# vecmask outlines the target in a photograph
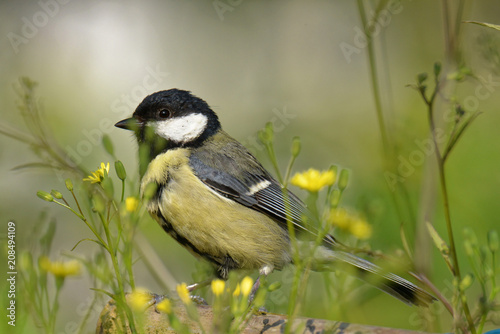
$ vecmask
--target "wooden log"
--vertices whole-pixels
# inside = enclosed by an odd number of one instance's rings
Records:
[[[385,334],[427,334],[422,332],[356,324],[339,321],[337,321],[299,317],[294,319],[292,327],[291,333],[302,333],[363,334],[372,333]],[[255,334],[259,333],[268,334],[274,334],[283,333],[285,327],[289,318],[285,315],[262,312],[256,312],[250,319],[241,332],[245,334]],[[155,306],[155,301],[159,300],[157,295],[151,294],[152,301],[141,316],[140,327],[140,332],[150,334],[159,334],[176,333],[170,324],[168,315],[157,310]],[[214,315],[211,306],[199,304],[196,305],[200,321],[196,322],[190,319],[184,306],[182,304],[174,307],[173,311],[178,319],[189,327],[192,333],[202,333],[200,323],[207,333],[216,332],[212,330],[214,327]],[[116,312],[116,304],[114,300],[110,300],[101,313],[97,324],[96,333],[101,334],[123,333],[123,325]],[[126,325],[127,333],[131,333],[130,328]]]

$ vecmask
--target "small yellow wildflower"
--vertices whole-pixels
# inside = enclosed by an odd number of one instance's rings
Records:
[[[332,209],[328,218],[328,220],[332,225],[336,226],[341,229],[347,231],[359,239],[367,239],[371,237],[372,233],[372,227],[366,221],[355,214],[350,213],[346,210],[342,208],[338,209]]]
[[[233,292],[233,297],[238,297],[241,293],[241,288],[239,283],[238,283],[234,291]]]
[[[225,287],[225,283],[223,280],[219,279],[216,279],[211,282],[211,289],[215,296],[221,296],[224,291]]]
[[[164,299],[156,305],[156,309],[161,312],[168,314],[169,314],[172,312],[172,308],[171,301],[168,299],[166,298]]]
[[[146,290],[142,288],[136,288],[128,297],[128,303],[134,311],[142,311],[146,309],[152,301],[152,297],[150,293]]]
[[[336,179],[336,175],[334,171],[330,170],[319,172],[321,171],[312,168],[302,173],[296,173],[290,181],[291,184],[297,186],[310,192],[317,192],[326,186],[330,186],[334,184]]]
[[[246,297],[250,294],[254,283],[252,278],[248,276],[244,277],[241,283],[241,291],[243,296]]]
[[[354,221],[349,230],[351,234],[352,234],[359,239],[367,239],[371,237],[372,233],[372,227],[365,221],[361,219],[359,219]]]
[[[332,209],[328,218],[328,221],[333,225],[338,227],[343,230],[347,230],[352,220],[352,216],[345,209],[341,208],[337,209]]]
[[[81,268],[81,264],[77,260],[73,260],[65,262],[59,261],[52,262],[47,256],[42,256],[39,261],[40,268],[45,271],[51,273],[55,276],[59,278],[64,278],[68,276],[75,276],[80,274]]]
[[[186,283],[178,284],[176,289],[179,297],[184,304],[186,304],[186,305],[191,303],[191,299],[187,287]]]
[[[86,178],[83,179],[83,181],[88,181],[92,183],[101,183],[106,176],[108,175],[110,166],[108,161],[107,165],[106,165],[102,162],[101,161],[101,166],[94,172]]]
[[[127,212],[133,212],[137,209],[139,201],[134,197],[127,197],[125,200],[125,207]]]

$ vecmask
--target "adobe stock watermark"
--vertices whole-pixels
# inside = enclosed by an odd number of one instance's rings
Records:
[[[89,129],[82,129],[81,134],[86,138],[81,140],[73,146],[68,144],[65,148],[67,158],[74,163],[79,164],[88,156],[92,153],[95,147],[100,145],[104,134],[109,134],[114,128],[115,123],[125,117],[130,115],[140,102],[149,94],[157,90],[169,75],[169,73],[162,70],[161,68],[163,64],[157,64],[154,68],[150,66],[146,66],[145,71],[147,73],[139,84],[135,85],[129,92],[113,100],[110,104],[110,108],[114,116],[105,117],[101,119],[96,127]],[[55,173],[60,180],[64,180],[64,172],[60,171]]]
[[[358,26],[353,26],[354,36],[351,43],[341,42],[339,46],[348,64],[351,63],[353,55],[359,55],[363,49],[367,47],[370,40],[376,38],[381,32],[384,29],[390,24],[393,15],[400,14],[403,10],[403,5],[401,4],[402,0],[389,0],[385,8],[380,11],[374,21],[375,13],[373,10],[371,14],[372,19],[368,21],[365,27],[361,28]]]
[[[407,155],[399,155],[397,158],[397,166],[396,173],[389,171],[385,171],[384,175],[385,179],[389,186],[390,190],[394,192],[396,190],[398,183],[404,183],[406,179],[413,175],[420,166],[422,166],[428,157],[435,154],[435,144],[430,136],[427,138],[413,140],[416,148]],[[467,117],[478,110],[481,102],[490,98],[500,85],[500,81],[495,81],[496,79],[490,73],[487,78],[478,75],[479,84],[475,88],[472,94],[466,97],[463,101],[463,106],[467,114],[461,117]],[[439,128],[435,128],[435,134],[436,142],[439,148],[448,141],[448,135],[445,129]],[[457,116],[455,109],[449,108],[442,115],[444,123],[454,122]]]
[[[38,35],[40,29],[44,28],[49,22],[53,18],[60,12],[61,6],[65,5],[72,0],[41,0],[37,2],[39,10],[29,17],[24,16],[20,18],[22,23],[19,33],[13,32],[9,32],[6,36],[10,43],[13,49],[15,54],[18,54],[20,50],[20,46],[26,44]]]
[[[214,0],[212,3],[214,9],[218,16],[221,21],[224,21],[224,16],[226,12],[233,12],[235,8],[239,6],[244,1],[242,0]]]
[[[271,112],[275,115],[268,121],[272,123],[275,134],[280,133],[285,130],[285,129],[297,115],[289,112],[288,113],[287,106],[283,106],[281,110],[277,108],[273,108]],[[241,141],[244,146],[248,148],[254,149],[256,151],[261,151],[265,148],[263,144],[259,141],[257,133],[256,133],[249,136],[242,141]]]

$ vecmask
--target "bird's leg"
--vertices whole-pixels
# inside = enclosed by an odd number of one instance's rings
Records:
[[[261,278],[263,275],[266,279],[268,275],[273,271],[274,267],[273,265],[264,265],[259,271],[259,276],[252,287],[251,292],[248,300],[250,305],[250,303],[252,303],[259,288],[261,284]]]
[[[196,290],[206,286],[210,284],[212,280],[210,279],[197,283],[194,283],[190,285],[187,286],[187,289],[190,293]],[[201,296],[195,295],[191,295],[190,297],[192,301],[199,305],[208,305],[208,304]]]
[[[259,276],[255,282],[252,287],[251,292],[249,296],[248,302],[250,305],[253,301],[257,292],[259,287],[260,287],[260,279],[261,275],[259,275]]]

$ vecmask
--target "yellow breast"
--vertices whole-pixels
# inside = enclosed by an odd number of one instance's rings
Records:
[[[189,242],[196,252],[209,258],[222,259],[228,256],[237,263],[237,267],[243,269],[259,269],[266,265],[271,265],[279,269],[291,261],[288,233],[273,220],[266,215],[221,196],[198,179],[189,165],[189,151],[185,149],[174,149],[160,155],[151,162],[141,184],[142,190],[149,182],[155,182],[162,188],[159,197],[148,204],[148,209],[159,222],[164,219],[169,223],[176,234]]]

